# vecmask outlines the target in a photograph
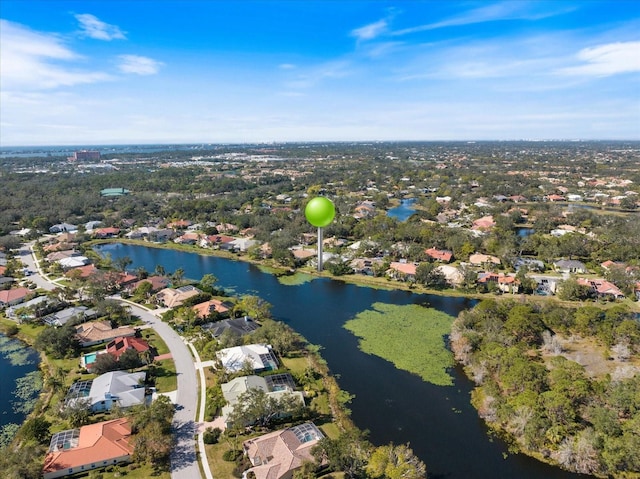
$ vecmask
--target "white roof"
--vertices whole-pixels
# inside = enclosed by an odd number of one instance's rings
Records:
[[[94,379],[89,394],[90,404],[94,404],[109,398],[118,397],[118,404],[122,407],[128,407],[144,403],[145,388],[141,385],[144,381],[146,377],[146,372],[128,373],[121,371],[113,371],[101,375]]]
[[[230,348],[226,348],[221,350],[216,353],[222,364],[225,369],[230,372],[237,372],[243,369],[246,363],[250,364],[254,370],[277,369],[277,363],[271,351],[270,346],[263,344],[249,344],[251,345],[238,346]]]

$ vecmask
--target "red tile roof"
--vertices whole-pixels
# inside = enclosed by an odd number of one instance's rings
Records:
[[[131,425],[126,417],[85,426],[80,428],[77,446],[66,449],[55,450],[46,454],[43,470],[45,476],[62,470],[75,469],[74,472],[80,472],[79,468],[84,465],[88,470],[93,463],[98,467],[102,466],[104,461],[110,461],[132,455],[133,447],[129,442],[131,431]]]
[[[119,337],[108,343],[107,348],[107,352],[119,359],[124,352],[130,349],[135,349],[139,353],[149,350],[149,344],[143,339],[132,337]]]
[[[426,254],[432,258],[446,262],[451,261],[453,255],[451,251],[445,250],[439,250],[435,248],[429,248],[425,250]]]
[[[0,304],[5,303],[3,304],[8,304],[14,301],[16,301],[27,296],[31,292],[28,288],[21,287],[13,289],[5,290],[0,291]]]

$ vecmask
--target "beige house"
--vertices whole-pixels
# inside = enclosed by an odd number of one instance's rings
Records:
[[[191,285],[187,285],[176,289],[172,288],[165,288],[156,294],[156,299],[158,303],[165,307],[171,308],[179,306],[187,299],[202,293],[203,292]]]
[[[80,343],[82,347],[86,347],[111,341],[119,337],[127,337],[135,335],[135,329],[125,326],[117,328],[112,328],[109,321],[97,321],[95,322],[88,322],[76,326],[76,332],[75,337]]]
[[[324,436],[320,430],[312,423],[305,423],[300,425],[267,434],[244,442],[243,448],[253,467],[245,472],[245,476],[250,471],[254,473],[256,479],[291,479],[295,470],[301,467],[304,461],[316,461],[310,451]]]

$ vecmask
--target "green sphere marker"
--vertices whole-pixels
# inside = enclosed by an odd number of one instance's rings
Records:
[[[318,228],[317,248],[317,269],[319,273],[323,268],[323,254],[322,250],[323,244],[323,232],[322,228],[329,225],[333,220],[335,216],[335,207],[332,201],[325,197],[315,197],[308,202],[305,211],[306,218],[310,224]]]
[[[325,197],[315,197],[309,201],[305,209],[305,214],[306,218],[311,225],[321,228],[329,225],[333,220],[335,216],[335,207],[332,201]]]

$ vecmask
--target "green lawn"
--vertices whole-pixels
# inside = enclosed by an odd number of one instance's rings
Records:
[[[177,389],[177,375],[175,365],[173,359],[166,359],[153,364],[156,364],[156,388],[158,392],[166,393]]]
[[[360,338],[359,346],[362,351],[378,356],[391,362],[398,368],[417,374],[425,381],[442,386],[453,385],[453,379],[446,370],[454,365],[453,355],[446,347],[444,338],[449,332],[454,318],[437,310],[417,305],[395,305],[375,303],[372,310],[367,310],[360,313],[355,318],[345,323],[344,327]]]

